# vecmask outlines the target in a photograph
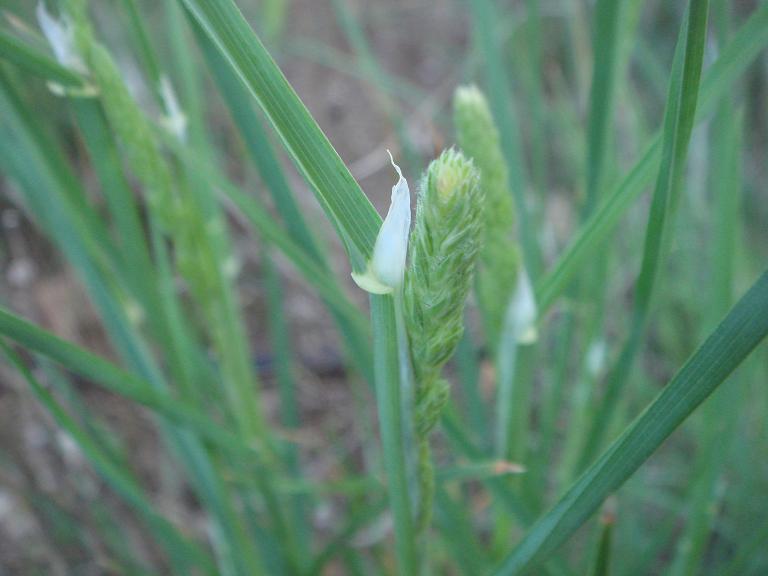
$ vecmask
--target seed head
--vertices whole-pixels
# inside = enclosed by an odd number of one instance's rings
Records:
[[[481,185],[485,192],[484,239],[478,274],[478,296],[482,305],[487,332],[492,343],[497,341],[509,302],[517,284],[516,280],[520,259],[512,235],[514,224],[514,208],[508,182],[508,173],[501,149],[499,135],[486,100],[481,91],[475,85],[457,88],[454,98],[454,122],[459,144],[464,152],[474,160],[481,176]]]
[[[463,310],[472,282],[476,258],[480,247],[482,226],[483,192],[479,185],[479,175],[472,162],[457,150],[451,149],[442,153],[439,158],[431,163],[421,183],[416,214],[416,219],[409,252],[410,262],[406,276],[404,302],[416,382],[416,415],[428,416],[429,423],[417,422],[417,429],[423,430],[432,426],[447,395],[439,378],[441,368],[453,353],[463,331]]]

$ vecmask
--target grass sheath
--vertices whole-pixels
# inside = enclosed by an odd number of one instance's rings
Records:
[[[404,574],[416,574],[418,563],[416,552],[416,535],[407,475],[407,457],[405,453],[399,362],[397,342],[397,332],[393,297],[388,295],[371,295],[371,314],[374,337],[374,365],[376,381],[376,397],[385,468],[387,472],[387,486],[392,514],[394,519],[395,543],[399,571]]]

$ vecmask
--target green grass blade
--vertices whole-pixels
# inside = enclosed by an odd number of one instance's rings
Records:
[[[679,538],[675,557],[669,570],[670,576],[693,576],[706,557],[706,551],[719,509],[718,487],[729,460],[723,457],[738,432],[737,423],[744,405],[749,399],[744,386],[734,386],[727,390],[728,394],[720,393],[703,407],[699,431],[700,443],[692,469],[697,471],[692,476],[691,488],[686,508],[687,523]],[[722,99],[713,121],[710,142],[712,157],[709,173],[709,185],[715,199],[711,213],[711,224],[714,229],[711,261],[708,267],[713,280],[709,296],[708,323],[713,322],[733,300],[735,270],[738,256],[742,185],[740,164],[743,147],[738,115],[731,99]],[[724,43],[728,33],[728,15],[726,3],[721,0],[712,7],[719,43]]]
[[[235,453],[254,455],[253,450],[245,445],[215,422],[192,407],[171,396],[152,387],[140,378],[123,370],[106,360],[82,349],[12,314],[0,307],[0,333],[27,348],[55,361],[70,370],[109,390],[149,408],[161,415],[183,426],[187,426],[218,445],[235,451]]]
[[[611,572],[610,568],[611,562],[611,551],[613,527],[613,518],[607,518],[601,524],[597,552],[591,574],[594,576],[610,576]]]
[[[464,574],[481,574],[487,570],[488,562],[487,556],[483,551],[474,530],[466,507],[461,506],[445,489],[439,487],[436,492],[436,523],[442,534],[450,553],[455,557],[457,565],[461,567]],[[459,497],[466,496],[460,492]]]
[[[546,558],[576,531],[600,505],[605,498],[621,486],[664,441],[740,364],[768,334],[768,272],[765,272],[727,315],[717,328],[691,357],[657,397],[587,471],[576,481],[555,506],[536,522],[520,544],[505,559],[495,572],[497,576],[519,574]]]
[[[265,111],[304,175],[312,185],[322,206],[343,240],[354,270],[362,272],[370,258],[381,220],[331,145],[235,6],[231,1],[215,2],[208,0],[183,0],[199,23],[249,88]],[[395,521],[395,536],[398,562],[405,574],[415,574],[415,542],[406,475],[400,424],[396,340],[392,299],[387,296],[372,296],[371,302],[374,336],[374,368],[385,457],[389,478],[390,500]]]
[[[229,109],[237,128],[242,136],[249,154],[268,190],[291,238],[318,265],[313,267],[314,271],[304,276],[311,283],[317,278],[327,278],[332,281],[329,287],[340,296],[342,292],[331,274],[321,246],[312,233],[312,229],[302,214],[275,152],[270,144],[266,130],[262,126],[262,120],[253,109],[247,89],[243,85],[193,19],[192,21],[209,68]],[[369,383],[373,383],[370,349],[367,338],[361,338],[360,327],[362,316],[352,311],[352,315],[360,318],[352,318],[337,309],[338,305],[351,308],[344,298],[336,298],[334,304],[324,297],[329,306],[355,366]],[[231,196],[253,225],[258,221],[270,228],[270,232],[261,231],[266,237],[275,238],[272,233],[280,230],[255,199],[236,193],[237,197],[248,204],[247,210],[238,200]],[[290,253],[303,262],[309,261],[292,247]],[[285,254],[290,258],[302,269],[293,256]],[[275,242],[281,249],[285,242]],[[259,218],[262,213],[267,218]]]
[[[27,73],[70,87],[82,87],[84,82],[81,75],[61,65],[47,55],[39,52],[21,40],[0,29],[0,58],[14,64]]]
[[[41,127],[29,121],[30,114],[4,74],[0,79],[0,107],[5,121],[0,126],[3,136],[0,140],[2,164],[10,166],[11,172],[19,181],[24,195],[34,201],[35,214],[45,223],[46,231],[60,246],[67,258],[78,271],[101,316],[108,334],[123,360],[152,387],[165,390],[168,386],[157,364],[127,314],[124,304],[117,299],[111,289],[115,283],[113,276],[103,270],[105,261],[112,265],[112,270],[120,271],[114,250],[108,250],[111,244],[100,220],[85,215],[94,214],[79,191],[74,178],[58,155],[58,150],[44,137]],[[175,429],[164,420],[160,425],[170,446],[184,464],[197,493],[210,509],[217,529],[228,538],[218,552],[223,564],[238,560],[243,574],[261,574],[259,561],[256,557],[252,543],[237,515],[227,489],[199,438],[188,431]],[[110,253],[106,258],[101,251]],[[237,556],[232,550],[236,545]]]
[[[545,167],[546,141],[549,115],[545,111],[546,100],[543,86],[546,76],[544,68],[544,58],[542,42],[542,25],[541,0],[526,0],[526,20],[525,24],[526,54],[526,70],[523,75],[527,94],[527,107],[530,112],[531,169],[533,188],[537,194],[544,195],[546,190],[547,175]]]
[[[652,297],[666,254],[671,235],[671,229],[682,188],[690,138],[695,118],[706,36],[709,2],[693,0],[689,5],[676,51],[666,108],[662,140],[662,157],[649,215],[640,273],[637,280],[629,335],[616,363],[608,374],[605,393],[586,438],[586,444],[581,456],[580,469],[588,463],[597,451],[611,422],[622,386],[626,381],[642,344],[642,339],[649,319]]]
[[[212,559],[203,549],[183,536],[177,528],[166,519],[157,513],[155,506],[147,499],[141,487],[128,471],[117,466],[109,455],[104,453],[97,443],[89,435],[67,412],[46,387],[41,384],[13,350],[0,339],[0,350],[27,383],[31,391],[60,427],[71,436],[100,475],[126,502],[135,507],[147,522],[153,533],[166,544],[166,549],[170,554],[179,574],[183,574],[195,567],[201,567],[210,573],[213,569]]]
[[[599,0],[594,7],[595,19],[593,75],[590,98],[589,123],[587,135],[587,167],[586,200],[583,213],[591,214],[601,196],[610,132],[609,128],[612,124],[615,97],[615,81],[619,36],[619,18],[622,4],[622,0]]]
[[[280,399],[280,412],[282,425],[288,430],[297,430],[300,426],[300,420],[297,395],[297,384],[292,365],[292,355],[291,337],[285,314],[284,300],[282,296],[283,284],[268,249],[263,251],[263,263],[266,283],[270,336]],[[308,528],[310,521],[311,502],[301,495],[295,495],[291,502],[291,517],[293,537],[292,545],[303,552],[305,558],[311,549]],[[283,450],[283,457],[288,471],[294,479],[300,480],[303,476],[297,447],[289,444]]]
[[[657,171],[661,155],[661,136],[656,134],[639,160],[625,177],[621,180],[580,229],[576,236],[549,271],[536,282],[536,296],[540,314],[544,314],[564,291],[583,265],[601,246],[634,200],[642,193]],[[740,75],[754,60],[760,52],[768,43],[768,4],[763,3],[733,37],[716,62],[707,70],[701,83],[701,93],[696,117],[699,121],[707,117],[720,99],[726,95]]]
[[[168,144],[193,173],[211,186],[220,190],[221,196],[234,205],[241,216],[245,218],[262,239],[272,244],[292,263],[305,279],[309,283],[337,314],[344,318],[355,337],[367,342],[369,331],[367,320],[345,295],[336,278],[310,255],[307,250],[280,227],[273,217],[262,204],[230,182],[203,158],[189,153],[182,147],[169,141]],[[366,357],[370,358],[369,352]]]
[[[121,0],[124,9],[128,16],[129,24],[128,29],[131,38],[138,52],[141,63],[147,73],[153,95],[157,97],[159,93],[159,85],[161,74],[155,51],[151,43],[135,0]]]
[[[499,40],[495,32],[499,19],[492,0],[472,0],[470,4],[474,26],[475,39],[484,58],[487,72],[488,93],[494,117],[498,121],[503,152],[509,168],[509,178],[518,216],[516,219],[520,226],[520,234],[526,267],[533,280],[537,280],[540,267],[540,259],[538,243],[534,233],[535,227],[526,198],[527,187],[521,145],[519,135],[520,130],[515,119],[516,115],[512,108],[514,100],[511,92],[508,74],[499,49]]]
[[[374,364],[377,404],[385,465],[388,476],[387,484],[391,509],[394,519],[395,543],[399,569],[401,574],[417,574],[416,538],[406,471],[407,461],[404,447],[402,411],[394,303],[392,297],[371,295],[371,315],[374,333]]]
[[[141,223],[139,208],[123,171],[114,137],[110,133],[101,107],[96,99],[76,99],[71,102],[77,123],[80,127],[85,145],[100,183],[106,203],[114,223],[120,254],[126,265],[126,279],[133,290],[135,296],[147,310],[147,314],[151,322],[156,312],[152,294],[154,275],[145,231]]]
[[[354,271],[363,271],[371,255],[381,219],[328,140],[231,0],[182,0],[195,18],[256,98],[279,134],[300,169],[312,186],[322,207],[342,238]]]
[[[367,41],[364,28],[357,21],[348,2],[344,0],[332,0],[331,2],[338,22],[345,35],[366,80],[376,88],[375,95],[376,101],[386,114],[389,122],[393,127],[399,144],[400,150],[409,171],[417,174],[421,168],[419,158],[404,123],[402,115],[398,110],[398,105],[388,95],[384,88],[385,76],[378,62]]]

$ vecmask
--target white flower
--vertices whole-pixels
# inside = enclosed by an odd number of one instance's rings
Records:
[[[384,294],[391,293],[402,285],[405,269],[411,218],[410,193],[407,181],[403,176],[400,168],[394,161],[389,151],[391,162],[399,177],[398,182],[392,187],[391,202],[387,215],[378,233],[371,260],[364,274],[352,273],[353,278],[360,288],[375,294]]]
[[[86,66],[75,48],[74,29],[69,19],[63,13],[60,19],[57,19],[47,11],[44,1],[38,3],[36,10],[37,19],[41,29],[52,49],[56,59],[61,65],[74,71],[82,73],[86,73]]]
[[[515,339],[520,344],[530,344],[536,341],[538,336],[536,327],[537,309],[533,288],[526,270],[520,266],[517,281],[517,285],[508,305],[506,323],[510,328]]]
[[[602,370],[605,364],[606,356],[606,343],[602,340],[598,340],[593,342],[587,350],[586,359],[586,366],[589,373],[595,378]]]
[[[168,132],[182,142],[186,142],[187,126],[187,118],[180,106],[174,88],[166,74],[160,76],[159,89],[165,111],[165,114],[161,120],[161,123]]]

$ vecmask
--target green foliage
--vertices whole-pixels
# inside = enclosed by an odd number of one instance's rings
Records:
[[[764,173],[756,169],[765,132],[756,103],[765,98],[763,51],[768,44],[768,3],[737,11],[725,0],[705,0],[661,7],[634,0],[544,4],[534,0],[511,12],[494,0],[475,0],[428,14],[340,0],[311,9],[339,26],[330,43],[302,29],[303,3],[287,0],[251,4],[246,0],[122,0],[110,8],[83,0],[50,1],[44,39],[36,30],[31,3],[9,0],[0,27],[0,162],[3,192],[3,267],[9,280],[31,254],[43,276],[53,269],[75,274],[100,320],[77,345],[18,315],[36,316],[37,290],[3,284],[0,333],[3,378],[14,371],[11,402],[35,403],[51,417],[34,420],[80,462],[72,475],[65,451],[15,449],[0,479],[3,496],[30,459],[59,471],[55,492],[40,497],[32,481],[20,491],[42,528],[53,525],[49,545],[69,570],[88,570],[71,553],[93,556],[99,569],[129,574],[525,574],[765,574],[764,470],[754,464],[765,451],[765,350],[757,349],[768,333],[768,271],[749,287],[765,264]],[[315,90],[302,59],[365,83],[347,87],[355,104],[322,118],[367,185],[390,147],[410,178],[447,142],[457,142],[431,163],[420,180],[404,284],[369,298],[370,315],[348,291],[378,251],[382,220],[276,62],[306,90]],[[303,356],[304,315],[291,307],[298,282],[303,303],[326,308],[322,353],[337,345],[324,331],[338,331],[340,369],[326,379]],[[121,418],[104,417],[102,401],[120,411],[127,403],[146,416],[131,423],[159,442],[148,460]],[[529,271],[535,284],[525,300],[525,323],[511,312]],[[425,63],[446,76],[443,83],[408,74]],[[416,24],[441,30],[415,37],[419,50],[401,40]],[[35,226],[15,228],[7,204],[20,208]],[[471,25],[470,46],[455,42],[452,25]],[[85,350],[95,334],[106,341],[104,356]],[[380,141],[359,140],[359,131],[381,125]],[[305,197],[311,192],[327,219],[325,229]],[[325,236],[335,231],[348,259]],[[36,317],[57,325],[58,309]],[[612,511],[604,523],[593,518],[600,507]],[[327,106],[313,97],[310,106],[325,116]],[[523,341],[522,329],[539,334],[535,342]],[[265,35],[271,55],[248,23]],[[398,210],[403,232],[410,212]],[[65,542],[57,526],[76,533]]]

